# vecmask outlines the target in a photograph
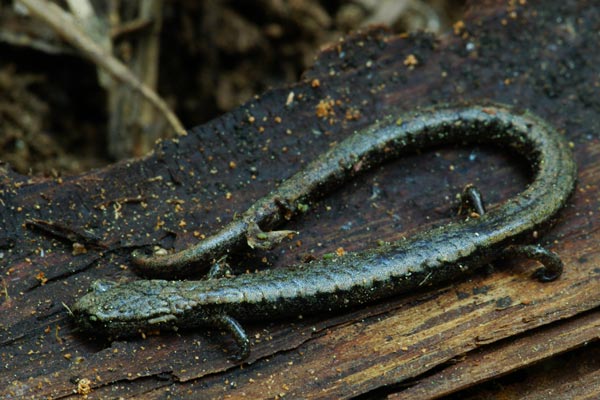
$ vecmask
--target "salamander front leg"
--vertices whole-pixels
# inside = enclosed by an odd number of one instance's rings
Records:
[[[238,321],[227,315],[219,315],[214,318],[214,325],[230,333],[233,337],[239,347],[239,353],[231,358],[234,360],[240,362],[247,358],[250,354],[250,341],[245,331]]]
[[[465,210],[470,210],[480,216],[485,215],[485,208],[481,193],[477,187],[472,184],[468,184],[463,190],[463,192],[461,195],[461,205],[459,211],[459,215]]]
[[[509,245],[503,252],[502,257],[512,257],[517,256],[530,258],[541,263],[543,266],[535,271],[533,275],[535,278],[542,282],[549,282],[558,278],[563,273],[563,263],[557,254],[540,246],[534,245]]]
[[[211,267],[205,278],[207,280],[223,278],[227,277],[231,272],[228,267],[229,267],[226,261],[226,255],[214,263]]]
[[[288,230],[264,231],[254,222],[250,222],[246,235],[247,243],[253,250],[255,248],[263,250],[267,250],[272,248],[291,235],[297,234],[299,232]]]

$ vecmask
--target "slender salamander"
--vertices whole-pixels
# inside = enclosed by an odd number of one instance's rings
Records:
[[[340,310],[417,289],[423,286],[449,281],[503,256],[527,256],[544,265],[535,272],[539,281],[551,281],[562,273],[562,263],[557,255],[539,246],[524,244],[535,238],[534,231],[543,227],[565,204],[575,185],[576,166],[566,139],[544,121],[528,112],[516,112],[506,105],[461,107],[438,107],[385,119],[350,136],[283,183],[271,193],[251,206],[244,214],[213,236],[182,252],[160,257],[135,256],[136,263],[154,273],[164,267],[167,272],[184,273],[194,261],[209,264],[245,242],[255,247],[264,241],[267,247],[279,241],[288,231],[265,232],[293,214],[315,197],[359,172],[404,153],[429,146],[450,143],[493,143],[512,149],[526,158],[533,168],[535,178],[523,192],[486,212],[478,201],[477,191],[470,188],[464,193],[481,216],[451,223],[418,233],[406,239],[366,251],[317,260],[306,264],[228,277],[221,276],[216,262],[206,279],[198,281],[141,280],[120,284],[97,281],[91,291],[79,299],[71,309],[81,326],[111,336],[130,335],[148,329],[174,329],[201,325],[224,329],[232,334],[240,348],[240,359],[247,357],[250,350],[249,340],[238,320],[268,319],[318,311]]]

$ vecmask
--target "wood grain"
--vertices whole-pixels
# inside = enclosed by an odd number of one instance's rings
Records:
[[[600,11],[593,1],[529,1],[524,5],[501,1],[473,2],[462,30],[437,38],[424,34],[395,36],[379,29],[353,35],[325,50],[302,81],[291,87],[276,89],[174,141],[164,141],[143,159],[126,161],[77,176],[54,179],[21,176],[0,165],[0,302],[0,392],[4,397],[65,398],[78,396],[89,379],[89,398],[184,398],[191,394],[202,398],[270,398],[285,395],[290,398],[346,398],[393,393],[400,398],[432,398],[466,388],[592,341],[600,295],[599,199],[600,119],[597,30],[600,23]],[[129,264],[132,249],[155,245],[179,250],[202,239],[335,142],[387,113],[438,103],[499,101],[530,109],[552,123],[572,141],[580,172],[577,192],[542,241],[562,256],[567,271],[558,281],[543,285],[529,277],[535,266],[524,259],[499,263],[493,271],[444,288],[434,288],[339,315],[307,315],[301,320],[258,323],[247,327],[255,343],[250,361],[242,367],[228,361],[223,351],[233,347],[231,339],[217,332],[183,332],[115,342],[77,332],[63,303],[69,306],[97,279],[127,280],[140,279]],[[269,252],[240,252],[229,259],[239,272],[300,262],[306,255],[320,256],[339,247],[351,252],[375,245],[377,240],[394,240],[455,217],[456,196],[467,183],[476,183],[492,206],[522,189],[528,180],[524,162],[489,147],[437,148],[398,160],[367,173],[313,205],[310,211],[285,227],[302,232],[296,239]],[[327,117],[317,117],[316,109],[325,102],[331,107]],[[518,349],[528,343],[543,350],[523,355]],[[411,69],[403,63],[408,55],[414,55],[419,64]],[[597,373],[589,368],[581,377],[597,383]],[[460,370],[476,359],[484,360],[478,369]],[[594,391],[579,390],[580,399]],[[292,91],[294,100],[286,105]]]

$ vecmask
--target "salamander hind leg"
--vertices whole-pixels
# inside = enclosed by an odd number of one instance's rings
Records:
[[[213,321],[216,327],[220,328],[230,333],[233,337],[239,348],[239,352],[231,358],[238,362],[245,360],[250,354],[250,341],[245,331],[238,321],[227,315],[219,315],[214,317]]]
[[[525,257],[535,260],[541,263],[544,267],[538,268],[532,276],[542,282],[549,282],[558,278],[563,273],[563,263],[557,254],[540,246],[534,245],[509,245],[503,252],[502,257],[512,257],[516,256]]]
[[[213,264],[210,269],[205,278],[207,280],[225,278],[231,274],[229,267],[226,261],[226,255]]]
[[[562,274],[563,268],[563,263],[557,254],[537,245],[511,245],[502,251],[502,257],[524,257],[532,259],[541,263],[544,267],[538,268],[532,276],[542,282],[549,282],[555,280]],[[470,184],[465,187],[461,196],[461,204],[459,214],[466,210],[477,214],[477,216],[482,216],[486,212],[481,193],[476,186]]]
[[[469,184],[465,186],[461,195],[461,205],[459,211],[459,216],[463,211],[467,211],[470,213],[475,213],[479,216],[485,215],[485,208],[481,193],[477,187],[472,184]]]

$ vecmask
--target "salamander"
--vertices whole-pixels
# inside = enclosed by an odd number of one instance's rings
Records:
[[[140,280],[124,283],[96,282],[89,293],[78,299],[71,310],[82,327],[111,336],[123,336],[145,330],[204,326],[223,329],[231,333],[239,346],[239,360],[250,354],[250,342],[239,321],[277,318],[315,312],[345,309],[432,285],[453,281],[500,257],[527,256],[543,264],[534,274],[542,282],[554,280],[562,273],[563,265],[556,253],[530,243],[566,203],[576,183],[576,165],[567,140],[545,121],[529,112],[518,112],[507,105],[495,105],[440,106],[385,118],[353,134],[319,157],[254,204],[243,214],[220,231],[193,247],[178,253],[157,257],[135,254],[135,263],[154,272],[161,269],[176,274],[188,271],[194,263],[213,265],[207,279],[193,281],[156,279]],[[243,244],[270,247],[290,231],[269,231],[290,216],[299,213],[307,203],[360,172],[405,153],[431,146],[451,143],[492,143],[511,149],[525,158],[532,167],[534,178],[525,190],[485,212],[477,189],[468,186],[464,197],[480,215],[421,231],[405,239],[364,251],[326,258],[285,268],[270,269],[234,276],[224,276],[214,261]]]

